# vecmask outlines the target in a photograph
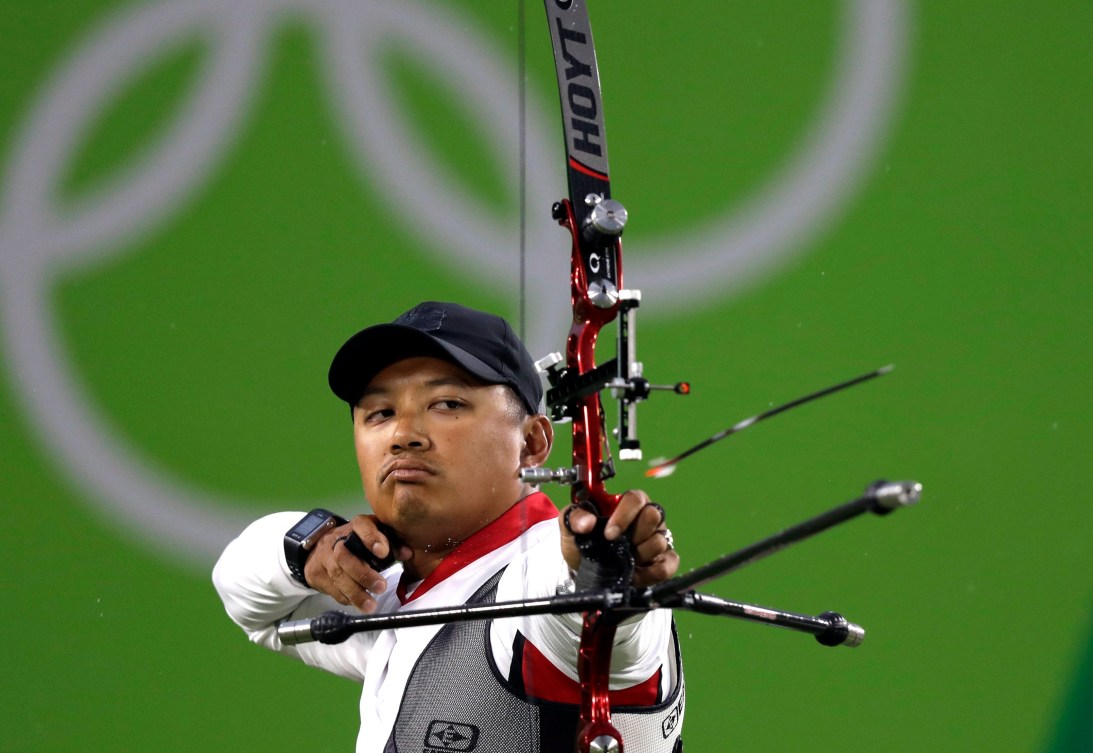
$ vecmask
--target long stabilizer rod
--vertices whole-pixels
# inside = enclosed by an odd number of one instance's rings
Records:
[[[686,592],[774,553],[788,546],[867,512],[883,515],[919,502],[922,488],[920,483],[913,481],[890,482],[878,481],[868,487],[862,496],[737,551],[723,556],[683,575],[650,587],[647,592],[652,603],[670,607]]]

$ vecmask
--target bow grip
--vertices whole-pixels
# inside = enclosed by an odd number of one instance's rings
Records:
[[[628,537],[624,535],[610,541],[604,538],[603,532],[606,526],[607,517],[599,517],[593,531],[588,534],[579,534],[572,531],[569,520],[570,515],[574,507],[570,507],[566,512],[564,521],[567,529],[574,534],[574,539],[581,556],[581,561],[574,575],[574,583],[578,591],[584,591],[608,589],[627,589],[632,581],[635,565],[631,544]]]

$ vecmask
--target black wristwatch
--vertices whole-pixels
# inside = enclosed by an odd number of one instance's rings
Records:
[[[325,509],[317,508],[310,512],[286,533],[284,540],[284,550],[288,567],[293,578],[305,586],[309,586],[304,575],[304,569],[307,559],[315,544],[328,530],[347,523],[345,519]]]

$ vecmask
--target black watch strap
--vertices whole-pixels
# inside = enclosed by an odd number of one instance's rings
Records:
[[[344,518],[322,508],[316,508],[310,512],[286,533],[284,539],[284,548],[287,565],[293,578],[305,586],[309,586],[304,575],[304,566],[315,544],[326,532],[347,522]]]

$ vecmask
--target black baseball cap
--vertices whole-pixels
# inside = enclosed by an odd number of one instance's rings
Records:
[[[541,382],[531,356],[506,320],[498,316],[452,303],[430,301],[419,304],[389,323],[368,327],[355,334],[339,349],[330,366],[328,381],[334,394],[352,406],[358,402],[371,380],[383,369],[403,359],[421,356],[437,357],[454,363],[487,384],[504,384],[510,386],[530,413],[539,413],[543,392]]]

